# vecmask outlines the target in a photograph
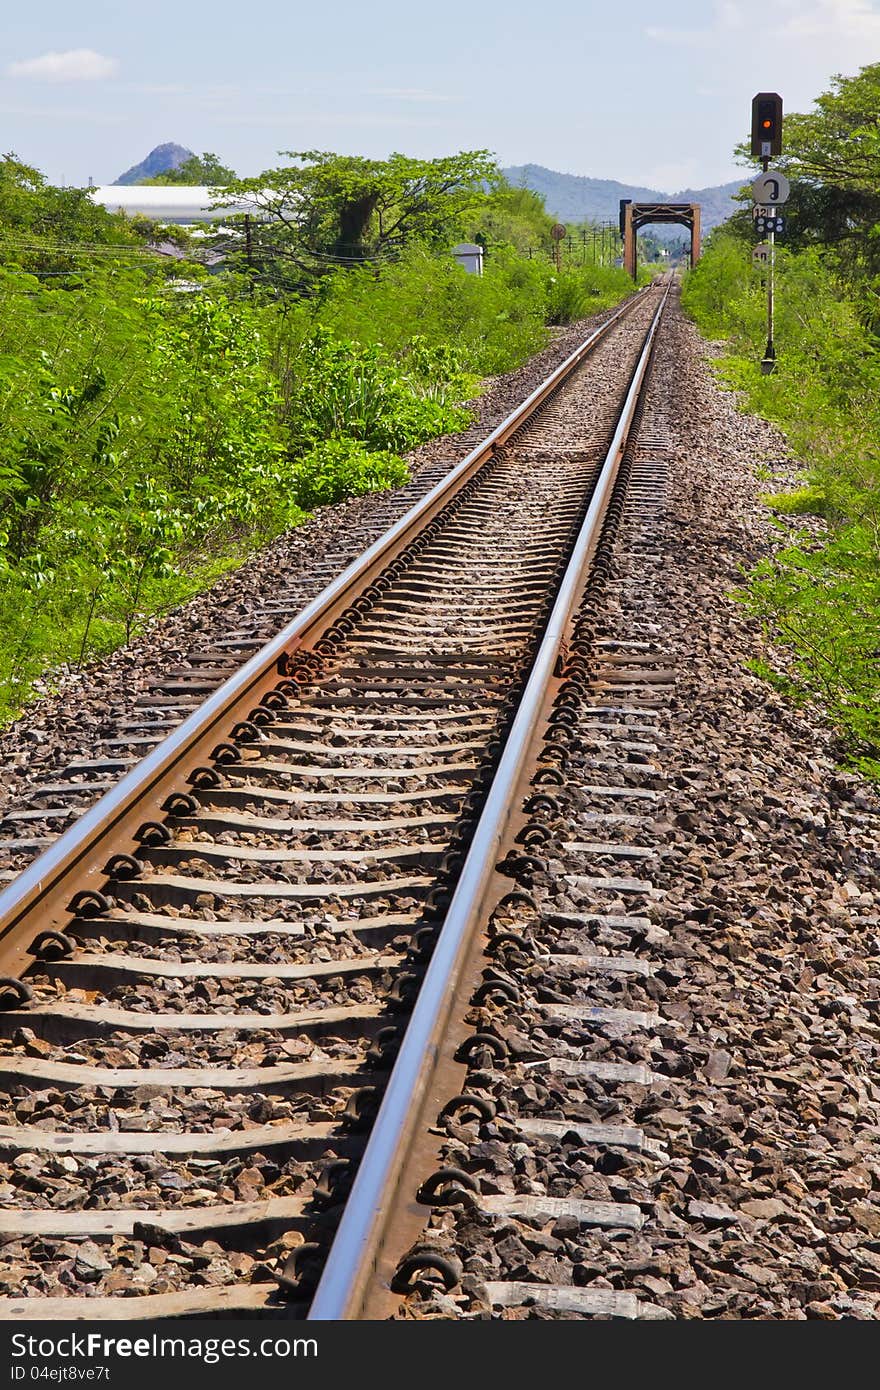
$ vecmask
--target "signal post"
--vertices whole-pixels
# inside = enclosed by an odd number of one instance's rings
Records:
[[[760,241],[753,251],[753,262],[767,266],[767,342],[761,364],[762,374],[771,374],[775,368],[774,316],[775,236],[784,232],[784,219],[778,212],[779,205],[784,204],[789,195],[789,184],[784,174],[769,167],[772,157],[781,153],[783,109],[782,97],[777,93],[760,92],[752,100],[751,153],[761,160],[763,172],[752,182],[752,191],[755,202],[753,210],[756,231],[761,239],[766,233],[768,242]]]

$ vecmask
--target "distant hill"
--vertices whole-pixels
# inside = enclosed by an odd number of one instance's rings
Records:
[[[747,179],[701,189],[687,189],[671,194],[648,188],[625,184],[615,181],[560,173],[538,165],[529,164],[507,168],[503,172],[513,186],[524,186],[544,196],[547,210],[561,220],[576,222],[586,220],[618,222],[620,199],[628,198],[637,201],[697,202],[701,204],[703,233],[707,232],[731,215],[740,206],[732,201]],[[655,229],[658,235],[681,235],[683,229],[659,226]]]
[[[193,151],[174,143],[168,142],[156,147],[139,163],[128,169],[114,181],[115,185],[133,185],[147,179],[177,168],[193,155]]]

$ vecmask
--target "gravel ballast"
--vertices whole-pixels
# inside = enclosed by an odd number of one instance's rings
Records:
[[[591,619],[598,661],[639,641],[646,689],[625,694],[595,685],[585,698],[570,745],[563,789],[546,787],[559,801],[539,868],[519,877],[536,904],[512,907],[499,926],[528,940],[528,952],[507,948],[491,965],[520,992],[515,1005],[500,996],[470,1017],[476,1031],[494,1027],[510,1049],[504,1066],[481,1056],[466,1089],[495,1097],[499,1115],[491,1123],[447,1124],[446,1164],[476,1176],[482,1200],[500,1194],[619,1204],[639,1229],[596,1229],[571,1216],[531,1221],[493,1218],[468,1206],[434,1213],[430,1240],[460,1258],[464,1292],[428,1294],[424,1284],[400,1311],[406,1317],[487,1317],[500,1280],[618,1295],[616,1315],[674,1319],[875,1320],[880,1310],[880,1090],[875,1075],[880,1047],[880,891],[877,796],[858,776],[840,771],[833,735],[815,711],[794,709],[746,667],[765,653],[759,627],[732,597],[747,566],[778,544],[755,472],[771,470],[782,487],[795,475],[783,438],[765,422],[737,413],[735,398],[716,388],[703,343],[672,300],[640,438],[669,436],[669,490],[665,510],[653,518],[630,514],[617,539],[613,569]],[[523,1117],[640,1130],[641,1148],[517,1133]],[[582,1317],[521,1298],[494,1317]],[[598,706],[633,703],[615,733],[597,730]],[[633,787],[635,796],[603,796],[601,785]],[[621,1067],[640,1067],[639,1081],[621,1080]],[[649,851],[626,859],[620,845]],[[571,961],[601,957],[601,969]]]

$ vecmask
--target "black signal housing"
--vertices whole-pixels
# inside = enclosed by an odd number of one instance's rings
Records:
[[[752,104],[751,143],[751,154],[760,157],[774,156],[781,153],[783,109],[782,98],[778,93],[762,92],[755,95]]]

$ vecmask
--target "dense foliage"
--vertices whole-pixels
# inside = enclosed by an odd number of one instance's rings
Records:
[[[14,265],[48,276],[59,276],[99,256],[111,257],[117,260],[134,259],[145,253],[146,225],[136,225],[121,216],[111,216],[95,204],[84,189],[60,188],[48,184],[41,173],[10,155],[0,158],[0,266]]]
[[[274,262],[276,273],[293,286],[325,272],[328,264],[383,263],[416,242],[435,249],[448,248],[459,237],[462,228],[501,179],[500,170],[486,151],[473,151],[431,160],[418,160],[395,152],[386,161],[317,151],[287,152],[288,163],[247,179],[234,179],[218,196],[219,208],[228,200],[249,199],[259,213],[255,227],[249,218],[244,246],[252,268]],[[244,239],[243,219],[239,219],[240,238]]]
[[[744,402],[780,424],[805,467],[804,486],[796,492],[766,498],[786,518],[787,544],[752,576],[745,599],[787,645],[794,662],[787,690],[820,696],[849,741],[852,757],[880,776],[880,666],[877,640],[880,592],[880,340],[880,64],[872,64],[852,77],[836,77],[809,113],[786,116],[782,164],[792,181],[784,248],[778,252],[777,372],[766,378],[757,371],[764,337],[765,296],[760,273],[750,265],[751,225],[745,208],[713,239],[686,287],[685,302],[705,332],[728,339],[721,373],[744,393]]]
[[[512,368],[547,342],[548,328],[618,300],[630,286],[622,272],[591,267],[557,276],[548,259],[527,260],[504,240],[505,225],[547,215],[531,200],[471,189],[459,210],[465,235],[481,211],[494,219],[494,235],[484,277],[468,276],[448,255],[448,208],[435,216],[434,233],[408,237],[392,260],[343,268],[330,262],[295,294],[253,268],[227,261],[212,272],[195,260],[200,242],[182,240],[188,260],[157,255],[151,248],[152,227],[109,216],[81,190],[53,190],[34,172],[10,157],[0,165],[0,714],[16,711],[47,672],[86,660],[128,638],[152,614],[185,596],[314,507],[406,480],[403,454],[420,441],[464,425],[481,378]],[[351,161],[340,162],[340,188],[346,198]]]
[[[684,303],[708,337],[727,339],[719,369],[724,379],[743,393],[743,404],[779,424],[806,470],[802,489],[765,499],[785,518],[786,540],[779,552],[753,572],[743,598],[787,646],[793,662],[783,686],[790,694],[819,696],[846,737],[853,760],[880,776],[880,342],[877,336],[875,253],[880,240],[880,211],[866,173],[877,151],[877,117],[880,112],[880,64],[850,80],[839,79],[810,116],[787,118],[794,203],[800,223],[794,250],[777,250],[776,372],[764,377],[758,367],[765,337],[766,294],[761,273],[750,264],[751,235],[740,215],[712,237],[685,287]]]

